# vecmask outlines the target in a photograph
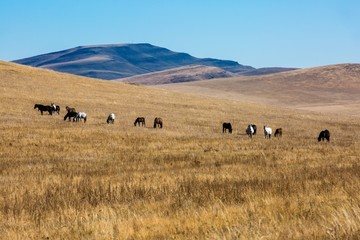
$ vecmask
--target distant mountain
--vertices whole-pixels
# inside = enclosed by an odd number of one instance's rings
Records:
[[[245,66],[233,61],[208,58],[197,58],[185,53],[174,52],[165,48],[154,46],[150,44],[142,43],[144,44],[121,44],[82,46],[66,50],[31,57],[14,61],[16,63],[38,67],[84,76],[110,80],[134,76],[140,74],[144,74],[192,65],[199,65],[220,68],[227,72],[234,73],[240,73],[255,69],[250,66]]]
[[[153,85],[173,83],[188,82],[210,79],[219,78],[226,78],[236,76],[236,74],[230,72],[218,67],[212,67],[200,65],[191,65],[187,66],[175,68],[167,70],[159,71],[151,73],[143,74],[138,75],[126,78],[117,79],[116,81],[119,81],[144,85]]]

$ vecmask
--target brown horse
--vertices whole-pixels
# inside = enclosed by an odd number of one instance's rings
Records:
[[[66,106],[67,113],[68,112],[76,112],[75,108],[72,108],[68,106]]]
[[[162,118],[158,117],[157,116],[154,120],[154,128],[158,127],[157,126],[161,128],[163,127],[163,123]]]
[[[142,126],[145,126],[145,118],[143,117],[140,117],[136,118],[136,119],[134,123],[134,125],[135,127],[138,123],[139,127],[141,123]]]
[[[275,131],[274,136],[277,137],[282,137],[282,128],[277,128]]]

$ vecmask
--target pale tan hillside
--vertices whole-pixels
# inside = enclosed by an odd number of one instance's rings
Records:
[[[180,67],[162,71],[152,73],[137,75],[132,77],[126,78],[122,78],[114,81],[126,82],[144,85],[153,85],[173,83],[184,82],[197,81],[207,79],[231,77],[236,74],[229,72],[217,67],[204,66],[200,65],[189,65],[191,66]]]
[[[4,62],[0,62],[0,239],[242,239],[357,239],[360,231],[360,134],[359,117],[308,112],[252,103],[176,93],[162,89],[86,78]],[[88,122],[71,122],[63,120],[66,105],[88,113]],[[35,103],[49,104],[52,102],[61,106],[60,115],[41,114],[33,108]],[[284,129],[282,138],[265,139],[262,131],[264,125]],[[245,135],[245,128],[250,123],[258,124],[258,134],[251,139]],[[320,131],[326,128],[331,132],[330,142],[318,142],[317,138]],[[164,129],[153,129],[152,122],[155,117],[163,117]],[[232,122],[233,134],[222,133],[222,122]],[[146,127],[135,127],[133,123],[138,115],[146,118]],[[114,124],[106,124],[106,118],[111,111],[117,115]]]
[[[164,85],[163,88],[174,90],[180,92],[192,93],[228,99],[243,101],[250,101],[256,103],[262,103],[299,109],[305,109],[320,112],[325,112],[360,116],[360,64],[342,64],[313,68],[296,70],[282,73],[259,76],[247,77],[238,77],[194,82],[179,84]]]

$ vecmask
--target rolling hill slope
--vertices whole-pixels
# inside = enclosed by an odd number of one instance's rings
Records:
[[[0,239],[180,239],[236,239],[279,238],[290,239],[295,237],[307,239],[356,239],[360,230],[359,182],[360,132],[359,118],[346,116],[287,109],[276,106],[255,104],[172,92],[162,89],[88,78],[0,61],[0,235]],[[248,123],[256,123],[261,129],[264,124],[274,128],[283,127],[283,138],[265,139],[260,132],[251,139],[244,133]],[[88,113],[87,123],[63,121],[66,105]],[[52,102],[61,106],[60,115],[40,114],[34,107],[35,103],[49,104]],[[331,142],[317,142],[318,131],[326,128],[331,131]],[[222,122],[232,122],[233,134],[222,134]],[[152,122],[155,117],[163,117],[164,128],[153,129]],[[146,117],[146,127],[135,127],[133,123],[138,116]],[[116,115],[115,124],[106,124],[106,118],[111,111]]]
[[[280,106],[324,112],[330,112],[342,114],[360,115],[360,64],[340,64],[306,69],[302,69],[280,73],[260,76],[252,76],[248,77],[240,76],[231,78],[192,82],[188,83],[164,85],[163,88],[170,89],[180,92],[199,94],[227,99],[246,101],[251,101],[256,103],[269,104]]]

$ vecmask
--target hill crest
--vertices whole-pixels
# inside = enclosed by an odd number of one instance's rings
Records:
[[[169,84],[160,86],[160,87],[179,92],[196,94],[240,101],[248,101],[258,103],[276,105],[286,107],[316,111],[360,116],[360,64],[339,64],[333,65],[304,69],[259,76],[239,76],[221,79],[215,79],[204,81],[189,82],[177,84]]]

